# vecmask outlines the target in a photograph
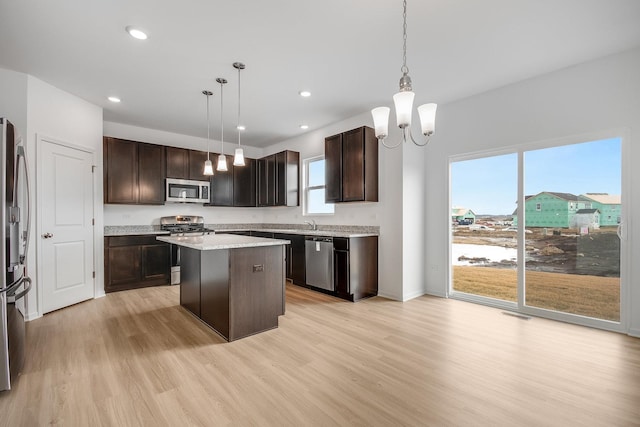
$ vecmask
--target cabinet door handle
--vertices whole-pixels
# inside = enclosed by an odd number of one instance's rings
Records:
[[[42,238],[47,239],[54,237],[52,233],[46,233],[42,235]]]

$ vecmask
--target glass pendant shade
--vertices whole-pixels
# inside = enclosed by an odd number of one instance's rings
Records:
[[[417,108],[420,118],[422,131],[423,135],[427,136],[432,135],[435,131],[435,119],[437,104],[433,103],[429,103],[421,105]]]
[[[376,137],[380,139],[385,139],[388,135],[388,123],[390,111],[390,108],[386,107],[378,107],[371,110],[371,112],[373,119]]]
[[[217,168],[218,171],[227,171],[228,169],[227,164],[226,157],[224,154],[220,154],[218,157]]]
[[[236,166],[244,166],[245,164],[243,149],[241,148],[237,148],[235,149],[233,165]]]
[[[397,126],[401,128],[409,127],[411,125],[412,107],[415,94],[411,91],[402,91],[395,94],[393,98],[395,106],[397,122]]]
[[[204,166],[203,175],[207,176],[211,176],[214,175],[213,167],[212,164],[211,160],[206,160]]]

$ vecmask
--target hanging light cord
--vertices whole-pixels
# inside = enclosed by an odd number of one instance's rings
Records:
[[[240,106],[241,100],[241,84],[240,74],[241,70],[239,66],[238,68],[238,110],[237,121],[238,139],[238,143],[239,147],[241,146],[241,142],[240,115],[241,110]]]
[[[406,0],[404,0],[403,3],[403,60],[403,64],[400,71],[404,74],[408,74],[409,70],[406,64],[407,40],[407,4]]]
[[[221,119],[220,124],[221,122],[221,154],[224,155],[224,133],[223,106],[223,85],[224,85],[221,81],[220,86],[221,84],[221,91],[220,95],[221,103],[221,116],[220,114]]]
[[[207,159],[209,162],[210,148],[210,115],[209,98],[210,96],[207,92],[206,97],[207,106],[206,104],[207,117]]]

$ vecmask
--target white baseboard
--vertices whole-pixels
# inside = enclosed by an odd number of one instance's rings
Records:
[[[630,329],[628,333],[628,335],[633,337],[640,338],[640,329]]]

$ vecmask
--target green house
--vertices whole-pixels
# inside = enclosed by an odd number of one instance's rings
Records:
[[[592,224],[595,219],[599,226],[614,226],[620,223],[621,207],[621,197],[604,193],[588,193],[578,196],[569,193],[551,192],[545,191],[534,195],[525,197],[525,227],[572,228],[576,228],[578,223]],[[513,223],[517,226],[517,208],[513,215]],[[588,228],[599,228],[593,224]],[[580,218],[575,217],[579,214]]]
[[[581,199],[585,202],[586,208],[593,209],[597,209],[600,213],[600,226],[617,226],[621,220],[621,195],[610,195],[607,193],[587,193],[580,196]]]
[[[471,210],[463,207],[452,207],[452,222],[468,221],[473,224],[475,221],[476,217],[475,213]]]
[[[525,227],[542,227],[569,228],[573,222],[572,220],[577,211],[586,207],[586,202],[579,197],[569,193],[550,192],[544,191],[532,196],[525,196]],[[514,214],[514,224],[517,224],[517,210]]]

